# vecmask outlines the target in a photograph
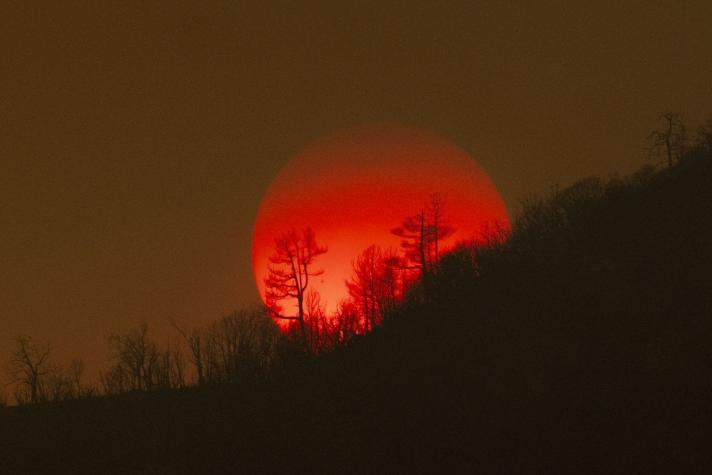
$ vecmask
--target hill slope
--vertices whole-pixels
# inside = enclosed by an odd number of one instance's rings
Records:
[[[712,159],[690,159],[662,172],[643,171],[634,176],[605,183],[592,178],[528,204],[509,241],[484,249],[460,248],[443,259],[438,276],[404,305],[393,319],[348,347],[309,361],[295,362],[273,384],[194,389],[108,397],[44,406],[4,409],[0,414],[0,472],[201,473],[286,469],[291,472],[407,471],[596,472],[699,471],[708,461],[704,447],[711,400],[712,336]]]

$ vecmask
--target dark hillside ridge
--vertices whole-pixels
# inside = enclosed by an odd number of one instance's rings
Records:
[[[396,316],[349,346],[311,360],[295,359],[274,382],[124,395],[0,410],[0,473],[253,473],[281,469],[291,472],[386,472],[603,473],[704,472],[709,463],[709,424],[712,394],[712,157],[704,153],[657,172],[647,168],[625,179],[587,179],[540,200],[529,200],[509,239],[479,250],[464,245],[443,258],[437,276],[402,304]]]

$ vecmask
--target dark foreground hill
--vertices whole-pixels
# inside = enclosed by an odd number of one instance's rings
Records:
[[[705,472],[709,465],[709,425],[712,394],[712,161],[703,156],[659,172],[643,171],[629,178],[605,182],[589,178],[544,200],[530,200],[509,241],[478,250],[465,246],[443,259],[438,274],[380,328],[346,348],[309,361],[294,361],[274,382],[125,395],[1,410],[0,415],[0,473],[249,473],[282,470],[289,472],[381,472],[596,473]]]

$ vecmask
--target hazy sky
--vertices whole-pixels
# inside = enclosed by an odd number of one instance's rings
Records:
[[[250,232],[259,200],[282,164],[309,142],[342,127],[382,121],[403,123],[436,132],[471,152],[499,186],[511,213],[522,196],[593,174],[627,173],[645,162],[645,137],[662,111],[678,111],[694,126],[712,111],[712,1],[517,2],[437,1],[353,2],[329,0],[293,2],[142,2],[4,1],[0,4],[0,361],[6,358],[11,337],[23,332],[53,342],[61,359],[84,355],[92,369],[104,366],[106,336],[143,320],[165,333],[169,317],[188,325],[205,323],[257,298],[250,266]]]

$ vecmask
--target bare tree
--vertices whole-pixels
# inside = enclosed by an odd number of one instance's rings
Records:
[[[280,235],[275,240],[275,252],[270,258],[270,264],[267,277],[265,277],[267,306],[273,318],[293,321],[299,324],[301,338],[304,349],[308,351],[307,330],[305,324],[305,314],[304,309],[305,293],[309,285],[310,278],[321,275],[323,270],[315,271],[312,267],[316,258],[327,251],[327,247],[318,245],[313,231],[308,227],[299,232],[293,229]],[[296,299],[297,315],[283,315],[281,301]]]
[[[100,375],[100,379],[104,392],[110,394],[131,391],[147,391],[155,389],[180,388],[185,386],[186,378],[186,366],[185,357],[180,347],[169,339],[164,347],[160,347],[155,341],[150,338],[147,324],[144,322],[134,329],[124,334],[117,334],[109,336],[110,352],[110,357],[114,365]],[[173,326],[181,331],[178,325]]]
[[[117,364],[111,367],[105,372],[100,372],[100,381],[104,394],[117,394],[126,392],[132,389],[130,374],[124,365]]]
[[[415,215],[405,218],[401,226],[391,229],[391,233],[401,238],[401,248],[403,249],[406,260],[412,265],[408,266],[419,270],[421,274],[425,274],[428,269],[428,265],[426,249],[427,245],[427,228],[425,215],[425,211],[423,209]]]
[[[709,154],[712,153],[712,117],[708,117],[704,124],[699,127],[697,137],[697,144],[704,152]]]
[[[83,360],[78,358],[75,358],[70,362],[68,376],[72,389],[72,393],[76,398],[88,397],[94,395],[97,389],[91,384],[85,384],[84,377],[85,368]]]
[[[315,291],[310,289],[306,294],[305,301],[305,323],[307,328],[307,332],[309,348],[311,353],[315,354],[332,349],[337,343],[334,337],[335,328],[331,318],[328,317],[324,308],[321,302],[320,295]]]
[[[453,234],[454,230],[449,221],[445,212],[446,198],[440,193],[433,193],[429,201],[426,206],[426,216],[428,220],[428,227],[427,232],[432,262],[436,263],[440,261],[441,242]]]
[[[649,138],[651,141],[651,148],[650,152],[654,156],[664,155],[667,160],[668,166],[672,167],[675,162],[679,161],[685,151],[686,139],[686,129],[678,113],[667,112],[660,117],[663,124],[662,128],[651,132]]]
[[[177,347],[172,350],[172,362],[170,366],[170,375],[171,387],[178,388],[182,388],[186,386],[186,381],[185,377],[186,369],[185,357],[181,349]]]
[[[434,272],[442,250],[442,241],[451,235],[455,231],[448,223],[444,210],[445,206],[445,199],[440,193],[434,193],[430,198],[427,204],[420,212],[405,219],[400,226],[392,229],[392,233],[401,238],[401,244],[406,260],[410,263],[409,268],[418,269],[422,277],[426,277]]]
[[[391,249],[384,251],[377,246],[371,245],[352,261],[353,274],[350,280],[346,283],[350,296],[360,315],[363,323],[363,331],[368,332],[381,323],[385,316],[394,310],[397,302],[402,297],[403,289],[402,262],[395,250]]]
[[[346,283],[350,295],[356,305],[359,309],[363,319],[364,331],[369,332],[380,322],[382,310],[380,306],[382,290],[381,285],[382,278],[381,273],[382,258],[380,248],[374,245],[370,246],[352,261],[353,273],[351,280]]]
[[[385,319],[396,310],[396,305],[403,297],[407,283],[402,268],[402,260],[396,249],[390,247],[382,252],[381,259],[380,273],[381,285],[380,305],[381,309],[381,318]]]
[[[185,386],[185,359],[179,347],[175,345],[172,346],[169,339],[165,349],[159,350],[159,354],[156,363],[155,378],[154,387],[165,389],[174,388],[181,388]]]
[[[220,364],[217,336],[213,328],[208,328],[204,333],[202,354],[204,359],[204,378],[206,383],[211,384],[217,383],[222,381],[222,370]]]
[[[47,375],[47,382],[45,386],[45,399],[49,401],[58,401],[76,398],[76,394],[73,389],[71,378],[60,368],[55,368]]]
[[[204,328],[195,328],[189,332],[173,323],[174,328],[181,334],[191,350],[190,362],[194,367],[198,385],[236,382],[241,380],[267,376],[275,363],[279,359],[280,343],[283,336],[278,327],[264,309],[245,309],[236,311]],[[173,368],[177,370],[178,360],[174,355]]]
[[[143,391],[152,389],[156,384],[159,355],[158,349],[155,343],[148,338],[148,325],[144,322],[135,329],[123,335],[113,335],[109,337],[112,358],[115,362],[116,367],[120,369],[114,371],[114,375],[122,375],[122,383],[125,389]],[[126,389],[125,383],[129,383]],[[124,379],[127,375],[128,381]]]
[[[49,344],[40,346],[34,343],[30,337],[22,335],[15,339],[15,347],[10,356],[8,371],[10,383],[15,385],[15,396],[17,404],[37,403],[47,400],[47,392],[48,378],[53,369],[49,360],[51,351]]]
[[[223,318],[211,326],[210,330],[215,341],[218,357],[217,361],[218,365],[217,372],[223,382],[236,382],[257,377],[266,373],[271,365],[278,339],[281,334],[276,325],[264,311],[259,309],[252,310],[242,309]]]
[[[205,339],[203,333],[200,329],[194,329],[189,332],[178,326],[176,322],[172,321],[171,323],[173,327],[183,338],[190,351],[190,361],[194,366],[198,385],[202,385],[206,382],[205,359],[204,349],[205,345]]]
[[[239,328],[244,336],[240,339],[241,343],[238,347],[238,358],[236,368],[236,377],[267,377],[280,359],[284,340],[283,334],[264,308],[238,311],[233,314],[240,323]]]
[[[362,332],[362,327],[357,307],[351,300],[345,300],[339,303],[336,313],[333,318],[333,336],[336,343],[342,345],[349,343],[354,337]]]

